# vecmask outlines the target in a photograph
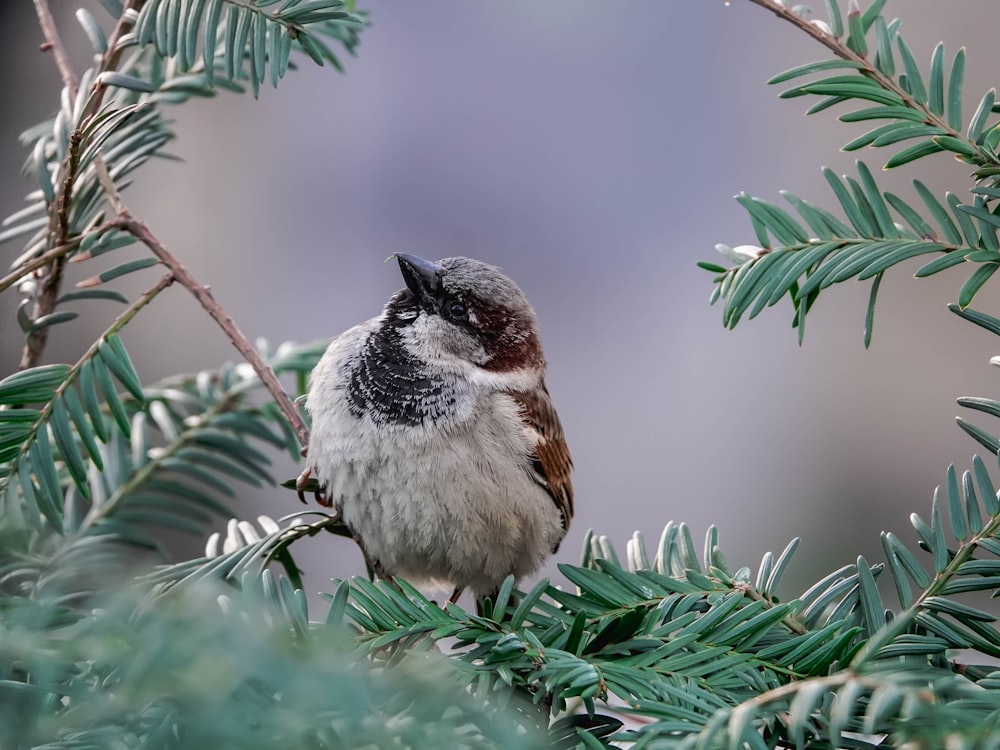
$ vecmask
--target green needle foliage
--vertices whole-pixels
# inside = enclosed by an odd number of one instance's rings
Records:
[[[971,200],[965,202],[951,192],[939,197],[918,179],[912,182],[918,203],[880,189],[867,165],[857,162],[857,175],[839,177],[827,168],[823,171],[843,218],[788,191],[781,192],[797,216],[777,205],[742,193],[736,198],[749,214],[758,244],[732,248],[720,244],[717,249],[739,265],[731,268],[708,262],[701,265],[718,275],[712,301],[723,300],[725,325],[733,328],[746,313],[751,318],[789,296],[800,341],[805,329],[805,318],[823,288],[852,279],[872,281],[864,343],[870,344],[875,303],[882,274],[894,266],[915,257],[934,256],[915,273],[922,278],[964,263],[972,269],[958,296],[959,307],[966,308],[1000,263],[999,217],[995,203],[1000,194],[1000,123],[990,119],[999,109],[993,88],[983,95],[970,122],[963,123],[962,90],[965,65],[965,49],[957,51],[948,69],[944,45],[935,47],[926,74],[901,36],[899,19],[888,21],[880,14],[886,0],[848,11],[846,24],[837,2],[828,2],[829,23],[807,23],[805,6],[789,9],[766,0],[759,4],[770,7],[826,45],[837,58],[802,65],[773,77],[770,84],[798,83],[781,94],[782,98],[820,97],[807,114],[842,106],[841,122],[883,122],[843,146],[843,150],[890,147],[915,140],[885,161],[884,169],[895,168],[945,151],[972,168]]]
[[[66,84],[57,116],[26,132],[28,205],[5,221],[0,241],[22,238],[26,246],[0,284],[0,293],[21,293],[26,366],[0,381],[0,746],[16,748],[263,748],[388,747],[411,748],[996,748],[1000,742],[1000,634],[996,616],[967,594],[1000,592],[1000,501],[991,474],[1000,439],[964,419],[959,425],[988,451],[963,472],[949,466],[926,514],[910,518],[920,543],[911,549],[894,533],[883,533],[883,561],[856,558],[799,593],[782,585],[799,547],[797,539],[753,568],[730,565],[713,526],[698,545],[686,525],[669,523],[653,548],[637,532],[620,556],[604,536],[588,535],[579,565],[560,565],[565,582],[518,591],[512,578],[477,613],[431,601],[406,581],[336,580],[319,612],[306,601],[294,556],[299,539],[326,533],[351,537],[336,516],[310,510],[281,519],[243,520],[238,503],[243,485],[274,485],[269,456],[278,449],[299,456],[298,435],[260,371],[241,363],[144,385],[122,342],[128,326],[171,282],[194,286],[120,201],[131,174],[173,139],[162,109],[192,97],[278,84],[297,57],[341,68],[333,48],[354,52],[365,16],[337,0],[104,0],[111,23],[80,10],[77,17],[96,54],[94,67]],[[914,181],[914,198],[883,192],[863,162],[850,177],[824,172],[834,197],[827,208],[784,192],[791,210],[741,193],[757,244],[720,248],[733,267],[708,262],[728,327],[790,297],[799,334],[821,290],[850,278],[872,281],[866,344],[880,278],[896,264],[921,256],[920,277],[965,264],[969,272],[953,311],[1000,336],[1000,319],[967,307],[1000,264],[1000,135],[994,91],[987,92],[969,123],[962,120],[964,50],[949,58],[938,45],[925,69],[876,1],[863,9],[827,0],[828,20],[819,24],[772,0],[753,0],[818,40],[834,56],[776,75],[786,98],[815,97],[810,114],[841,105],[845,121],[880,121],[846,149],[894,147],[887,169],[948,151],[972,170],[968,201]],[[127,307],[73,363],[41,364],[47,330],[76,318],[63,304],[110,300]],[[259,345],[255,357],[299,394],[324,345]],[[160,540],[164,528],[207,538],[204,557],[170,562]],[[134,301],[106,285],[158,264],[169,272]],[[69,261],[96,264],[94,274],[73,292],[60,289],[62,265]],[[963,406],[1000,418],[1000,400],[964,398]],[[100,256],[128,247],[134,252],[107,265]]]

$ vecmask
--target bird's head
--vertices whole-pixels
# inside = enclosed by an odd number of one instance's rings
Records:
[[[530,371],[542,372],[544,362],[534,310],[517,285],[496,267],[474,259],[454,257],[432,262],[409,254],[399,253],[395,255],[407,287],[391,297],[385,313],[399,328],[404,341],[411,353],[426,362],[435,362],[449,369],[463,369],[470,365],[495,373]]]

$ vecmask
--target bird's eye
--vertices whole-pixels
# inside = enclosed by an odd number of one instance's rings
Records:
[[[460,319],[465,318],[468,314],[468,307],[463,303],[457,300],[449,303],[448,306],[448,311],[451,317]]]

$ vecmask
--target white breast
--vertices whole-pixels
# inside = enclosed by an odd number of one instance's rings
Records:
[[[535,571],[563,535],[560,516],[551,498],[531,477],[528,455],[534,438],[524,426],[516,402],[487,377],[459,392],[454,411],[446,418],[414,427],[373,422],[368,416],[355,417],[349,409],[344,380],[349,354],[370,329],[372,321],[343,334],[331,347],[312,375],[307,406],[314,420],[309,455],[318,478],[352,530],[360,537],[370,559],[377,560],[386,573],[415,581],[445,581],[484,594],[495,590],[507,575],[523,576]]]

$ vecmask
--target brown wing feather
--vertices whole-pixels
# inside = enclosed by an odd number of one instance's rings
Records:
[[[538,437],[532,457],[533,476],[538,483],[550,496],[561,514],[563,528],[567,530],[573,515],[572,461],[561,424],[546,388],[543,383],[540,388],[532,392],[517,391],[510,394],[521,407],[526,424]]]

